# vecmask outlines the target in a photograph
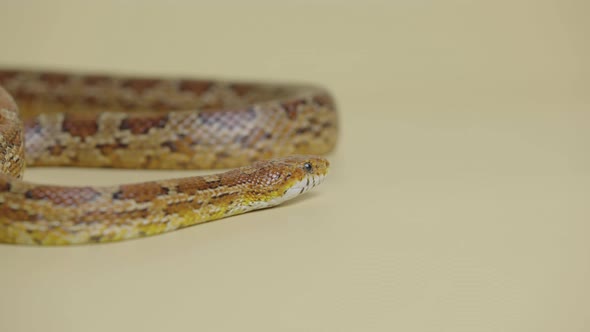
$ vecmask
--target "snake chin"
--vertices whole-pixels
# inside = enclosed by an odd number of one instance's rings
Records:
[[[250,204],[247,209],[242,210],[238,212],[244,212],[254,210],[269,208],[276,206],[303,194],[318,185],[322,183],[325,177],[325,174],[321,175],[310,175],[306,176],[303,180],[298,181],[294,183],[285,190],[283,194],[277,197],[271,199],[267,201],[257,201]]]
[[[296,182],[284,191],[284,193],[282,196],[275,198],[268,202],[269,206],[274,206],[282,203],[286,201],[294,198],[308,191],[317,186],[323,182],[325,178],[325,174],[313,174],[307,176],[302,180]]]

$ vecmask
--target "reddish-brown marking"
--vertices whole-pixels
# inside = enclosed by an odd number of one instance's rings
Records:
[[[12,96],[17,100],[19,105],[22,105],[23,103],[32,101],[38,99],[42,99],[36,93],[29,91],[25,89],[21,88],[16,90],[11,91]]]
[[[243,96],[249,92],[253,89],[253,85],[249,84],[243,84],[237,83],[231,85],[232,90],[239,96]]]
[[[48,84],[52,88],[56,86],[61,85],[67,82],[70,76],[65,74],[49,73],[45,73],[40,75],[40,80]]]
[[[128,79],[130,80],[125,80],[121,82],[122,87],[132,89],[141,94],[157,85],[160,81],[155,79]]]
[[[106,76],[98,75],[89,75],[84,77],[84,83],[90,85],[96,85],[108,83],[112,82],[112,79]]]
[[[201,177],[194,177],[192,178],[178,179],[176,190],[180,193],[183,193],[188,195],[192,195],[199,191],[207,189],[212,189],[217,188],[220,184],[220,182],[208,183]]]
[[[134,200],[137,202],[148,202],[153,200],[159,196],[168,194],[168,189],[154,182],[149,183],[138,184],[128,185],[124,185],[120,186],[121,189],[113,195],[114,199],[122,200],[129,199]]]
[[[0,205],[0,220],[3,219],[11,221],[35,221],[39,219],[39,215],[31,215],[27,212],[23,210],[19,209],[13,209],[6,205]]]
[[[71,106],[75,101],[75,100],[72,96],[65,94],[67,95],[56,95],[55,98],[56,101],[65,106]]]
[[[242,169],[236,169],[235,170],[231,170],[227,172],[220,175],[221,181],[221,185],[230,187],[244,183],[245,183],[250,179],[252,179],[252,175],[253,173],[248,174],[244,173]],[[248,168],[243,168],[243,169],[247,169]]]
[[[298,112],[298,107],[301,105],[307,104],[305,100],[297,99],[299,100],[288,101],[290,102],[285,102],[281,104],[285,111],[289,119],[294,120],[297,118]]]
[[[85,96],[83,99],[84,104],[89,106],[92,107],[103,106],[101,107],[108,106],[109,103],[107,99],[96,97],[98,96]]]
[[[84,138],[91,136],[97,133],[98,129],[98,115],[96,114],[80,112],[70,113],[66,114],[63,121],[62,128],[64,131],[68,132],[73,136]]]
[[[26,198],[34,200],[50,200],[53,204],[65,206],[78,205],[89,202],[100,196],[100,193],[89,187],[69,188],[54,186],[37,186],[25,193]]]
[[[54,145],[48,148],[50,155],[57,156],[61,155],[63,151],[63,147],[60,145]]]
[[[4,175],[0,174],[0,190],[1,192],[5,192],[10,191],[11,187],[11,184],[8,178]]]
[[[150,108],[154,110],[162,111],[169,110],[173,108],[172,104],[167,100],[158,100],[150,104]]]
[[[18,72],[16,71],[6,70],[8,71],[0,71],[0,83],[4,83],[4,82],[13,78],[18,75]]]
[[[165,127],[168,121],[168,114],[149,114],[151,115],[134,116],[130,116],[126,118],[121,122],[120,129],[123,130],[129,129],[134,135],[141,134],[146,134],[150,129],[154,127],[159,128]]]
[[[200,96],[210,89],[212,85],[212,82],[204,81],[186,80],[182,80],[184,81],[180,81],[179,86],[180,91],[186,91],[191,92],[198,96]]]

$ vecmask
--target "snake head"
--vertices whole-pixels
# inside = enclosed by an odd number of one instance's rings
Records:
[[[264,161],[254,164],[256,181],[259,185],[253,187],[257,188],[253,194],[264,201],[266,206],[274,206],[300,195],[308,191],[314,187],[322,183],[329,170],[329,163],[327,159],[318,156],[306,155],[296,155],[268,161]]]
[[[280,159],[279,162],[285,164],[285,172],[287,175],[284,185],[284,193],[292,197],[301,194],[322,183],[328,172],[329,167],[329,163],[327,159],[317,156],[309,156],[304,155],[300,156],[293,156]]]

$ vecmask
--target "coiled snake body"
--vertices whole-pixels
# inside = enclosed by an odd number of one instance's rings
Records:
[[[328,160],[318,156],[331,151],[337,140],[337,114],[333,99],[325,90],[311,86],[228,82],[184,79],[161,79],[14,70],[0,70],[0,111],[0,242],[47,245],[113,241],[157,234],[207,221],[275,205],[305,192],[322,181],[328,170]],[[63,166],[188,169],[236,168],[221,174],[105,187],[73,187],[35,184],[20,180],[25,164],[29,166]]]

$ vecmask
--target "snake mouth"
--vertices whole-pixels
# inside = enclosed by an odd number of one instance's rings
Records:
[[[308,191],[322,183],[324,181],[326,174],[310,174],[303,179],[294,183],[289,187],[279,196],[267,201],[266,206],[269,207],[278,205],[286,201],[294,198]]]
[[[285,191],[284,197],[289,197],[285,199],[289,199],[302,194],[308,191],[317,186],[323,182],[325,178],[325,174],[312,174],[307,176],[302,180],[297,182]]]

